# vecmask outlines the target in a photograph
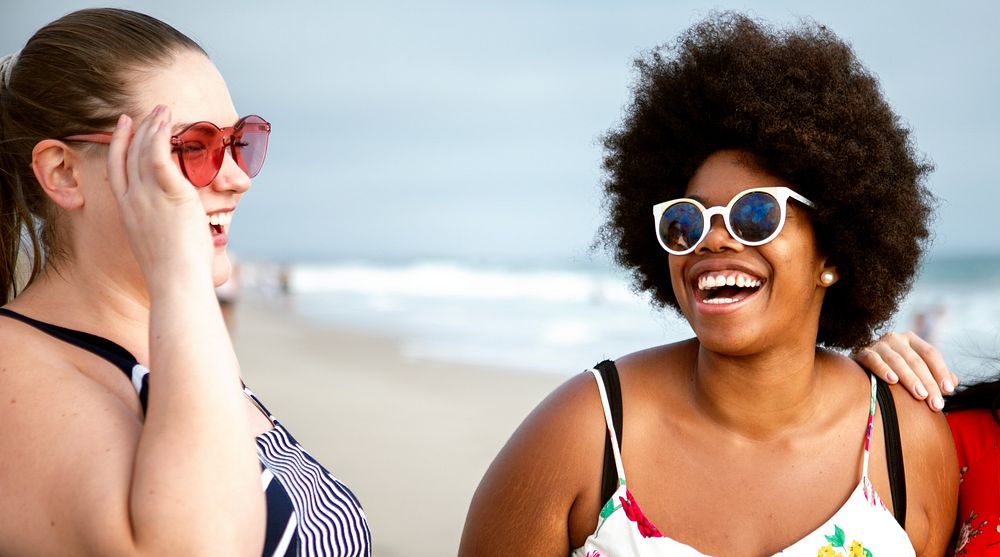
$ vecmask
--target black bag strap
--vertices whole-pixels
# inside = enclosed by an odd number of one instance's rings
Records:
[[[613,361],[606,360],[594,366],[600,373],[604,384],[610,408],[614,430],[619,441],[619,451],[622,445],[622,400],[620,383],[618,371]],[[606,435],[604,462],[602,476],[601,499],[602,504],[609,500],[618,488],[619,482],[611,441],[610,434]]]
[[[877,380],[877,398],[882,419],[890,491],[895,517],[900,526],[905,529],[906,511],[906,485],[905,474],[898,420],[892,395],[887,384],[881,380]]]

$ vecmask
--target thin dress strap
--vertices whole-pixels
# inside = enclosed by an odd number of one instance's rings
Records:
[[[870,446],[872,434],[876,406],[877,388],[877,384],[875,376],[869,373],[871,384],[871,395],[869,415],[864,443],[863,465],[862,472],[862,480],[869,480],[869,468]]]
[[[620,450],[609,403],[607,395],[600,371],[596,369],[590,369],[597,382],[607,426],[608,432],[612,442],[611,444],[616,468],[621,483],[625,483],[625,475],[621,457]]]

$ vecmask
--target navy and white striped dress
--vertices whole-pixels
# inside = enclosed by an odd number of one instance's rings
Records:
[[[261,482],[266,496],[267,520],[263,557],[306,556],[334,556],[371,557],[371,539],[366,517],[359,502],[352,492],[317,462],[270,413],[250,390],[244,386],[244,391],[268,417],[274,427],[256,438],[258,456],[261,463]],[[28,324],[54,337],[84,349],[108,361],[123,371],[135,387],[144,412],[148,401],[148,371],[124,348],[102,337],[41,322],[0,307],[0,314]]]

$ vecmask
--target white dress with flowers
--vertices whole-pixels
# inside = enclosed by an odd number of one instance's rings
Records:
[[[872,376],[871,402],[864,445],[862,478],[848,499],[829,519],[809,534],[775,555],[793,557],[914,557],[915,552],[906,533],[885,506],[871,485],[868,474],[869,449],[876,405],[876,381]],[[572,552],[572,557],[656,557],[660,556],[681,557],[707,557],[697,549],[664,536],[644,515],[627,487],[617,437],[605,388],[599,370],[592,369],[600,391],[620,486],[602,508],[595,532],[588,537],[583,546]]]

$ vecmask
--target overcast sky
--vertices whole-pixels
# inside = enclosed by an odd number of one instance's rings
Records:
[[[788,23],[805,16],[826,24],[852,45],[869,69],[879,76],[889,101],[913,130],[918,148],[937,165],[928,185],[940,198],[933,255],[1000,252],[1000,242],[991,227],[1000,199],[996,162],[1000,147],[1000,2],[818,2],[763,0],[751,2],[598,2],[581,0],[557,2],[255,2],[174,0],[167,2],[108,2],[158,16],[203,44],[226,78],[240,114],[259,113],[274,124],[268,162],[235,214],[232,247],[246,257],[281,259],[359,257],[377,260],[435,256],[494,261],[585,259],[601,217],[599,136],[619,122],[633,76],[631,61],[645,50],[668,41],[715,8],[743,10],[772,21]],[[65,0],[40,2],[1,0],[0,54],[17,50],[38,27],[70,11],[94,4]]]

